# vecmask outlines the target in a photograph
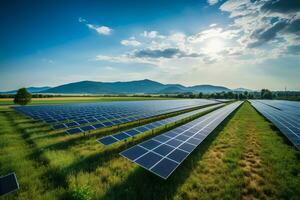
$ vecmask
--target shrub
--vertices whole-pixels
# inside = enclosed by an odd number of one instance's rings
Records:
[[[71,191],[72,197],[72,199],[77,200],[92,200],[93,194],[93,193],[90,187],[86,185],[87,186],[80,186],[82,187],[77,186],[73,187]]]

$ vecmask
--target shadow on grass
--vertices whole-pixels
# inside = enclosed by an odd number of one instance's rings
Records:
[[[153,174],[145,170],[138,166],[122,183],[112,186],[107,192],[104,196],[103,199],[164,199],[170,199],[173,197],[177,190],[186,180],[189,177],[195,166],[212,144],[214,140],[228,123],[237,111],[239,108],[225,119],[195,150],[176,170],[166,181]]]

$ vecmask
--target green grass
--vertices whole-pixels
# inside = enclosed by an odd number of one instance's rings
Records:
[[[188,158],[169,178],[165,181],[123,158],[118,155],[119,152],[138,142],[145,140],[149,135],[140,136],[127,142],[122,142],[106,148],[95,142],[95,138],[92,134],[87,137],[81,135],[69,136],[61,132],[50,130],[48,125],[41,122],[36,122],[16,113],[8,107],[0,107],[0,174],[5,174],[15,170],[20,183],[20,190],[2,199],[125,199],[240,199],[297,199],[300,195],[300,154],[282,135],[275,127],[256,112],[248,103],[244,103],[240,108],[217,128]],[[156,132],[151,135],[160,133]]]
[[[77,103],[83,103],[100,102],[121,101],[133,101],[154,100],[163,100],[178,99],[178,98],[152,96],[154,97],[139,97],[130,96],[126,97],[59,97],[39,98],[32,98],[32,102],[28,105],[39,105],[56,104]],[[11,98],[5,98],[1,99],[0,97],[0,106],[3,105],[13,105],[13,99]]]

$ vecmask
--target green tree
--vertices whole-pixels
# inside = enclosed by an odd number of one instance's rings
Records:
[[[198,96],[199,98],[203,98],[203,93],[201,91]]]
[[[272,99],[273,97],[272,92],[270,90],[266,89],[262,89],[261,92],[261,99]]]
[[[21,88],[21,90],[20,88],[15,96],[14,101],[15,104],[24,105],[28,104],[31,100],[32,95],[28,92],[26,88]]]

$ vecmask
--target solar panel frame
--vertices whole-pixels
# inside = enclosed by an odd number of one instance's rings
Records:
[[[0,177],[0,197],[2,197],[7,195],[18,190],[20,188],[19,185],[16,174],[14,173],[16,172],[11,172],[13,173],[10,173],[6,175]],[[8,180],[6,179],[10,179],[9,181],[13,181],[13,185],[9,185],[9,183],[7,183]],[[13,187],[8,189],[6,188],[4,187],[6,187],[8,186]],[[6,181],[7,182],[5,184],[4,181]]]

